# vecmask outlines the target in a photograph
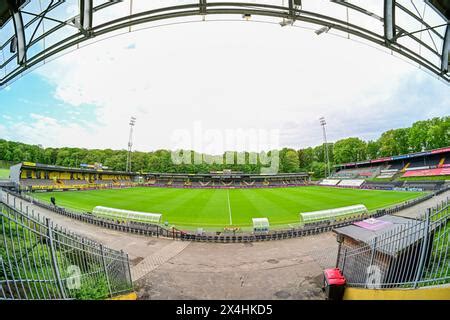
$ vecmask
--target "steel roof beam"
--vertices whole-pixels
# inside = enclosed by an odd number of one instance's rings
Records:
[[[450,45],[450,25],[447,25],[444,42],[443,45],[441,61],[441,69],[443,74],[444,74],[448,73],[449,69],[449,65]]]
[[[294,6],[280,6],[276,5],[234,2],[208,2],[204,0],[199,0],[195,3],[155,9],[121,17],[92,27],[88,35],[80,29],[79,33],[71,35],[54,43],[48,47],[29,58],[26,65],[18,66],[0,78],[0,87],[6,84],[27,70],[36,66],[49,57],[88,40],[90,36],[97,37],[122,28],[134,25],[168,19],[185,17],[197,15],[202,15],[202,4],[205,8],[205,15],[240,14],[250,14],[285,19],[293,19],[316,25],[322,25],[366,39],[381,46],[387,47],[391,50],[420,65],[450,83],[450,78],[448,74],[441,71],[449,68],[441,68],[441,61],[443,66],[445,57],[438,53],[437,63],[432,62],[413,50],[395,41],[396,32],[402,29],[392,30],[393,40],[388,41],[384,33],[379,34],[355,24],[315,12],[302,10],[298,5],[298,0],[293,1]],[[385,27],[389,25],[395,29],[395,0],[384,0],[386,5]],[[63,24],[51,29],[32,41],[33,43],[50,34],[65,24]],[[413,35],[409,35],[413,40],[417,41]],[[448,43],[445,50],[448,54]],[[97,11],[97,6],[92,11]]]
[[[396,6],[420,23],[422,24],[437,36],[438,38],[442,40],[443,38],[443,36],[438,32],[429,24],[418,16],[412,12],[407,8],[398,3],[396,3]]]
[[[26,61],[26,45],[25,28],[23,22],[22,15],[16,1],[8,0],[7,2],[10,10],[12,14],[13,23],[15,32],[15,38],[12,37],[11,44],[13,40],[16,44],[11,46],[12,49],[17,50],[17,61],[18,65],[23,65]]]

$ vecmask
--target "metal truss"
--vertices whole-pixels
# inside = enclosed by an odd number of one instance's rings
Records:
[[[150,5],[150,10],[133,11],[133,0],[113,0],[105,1],[83,0],[75,1],[76,11],[71,16],[60,14],[70,1],[74,7],[74,1],[41,0],[29,2],[7,0],[11,20],[2,26],[0,20],[0,89],[26,72],[42,64],[51,58],[78,47],[84,42],[101,39],[111,33],[128,30],[137,25],[149,25],[165,20],[200,16],[201,18],[230,16],[240,19],[249,19],[256,17],[270,18],[280,21],[280,26],[301,25],[319,28],[316,33],[332,32],[336,34],[366,40],[386,49],[393,54],[403,57],[418,66],[436,75],[446,82],[450,83],[449,65],[450,43],[450,31],[449,22],[443,15],[438,19],[427,19],[423,15],[429,3],[421,1],[393,0],[377,1],[382,8],[381,13],[373,12],[365,5],[365,1],[336,0],[320,1],[333,9],[346,11],[346,17],[329,13],[324,14],[321,10],[309,10],[306,4],[309,0],[263,0],[252,2],[222,2],[210,0],[201,0],[189,4],[187,0],[175,1],[158,1],[162,3],[170,2],[176,5],[161,7]],[[105,19],[106,14],[97,24],[95,20],[111,7],[115,8],[120,5],[120,15]],[[39,1],[39,10],[28,10],[32,3],[35,7]],[[359,16],[355,21],[348,17]],[[364,19],[368,23],[359,23]]]

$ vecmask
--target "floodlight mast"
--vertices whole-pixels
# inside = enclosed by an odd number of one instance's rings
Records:
[[[319,119],[320,123],[321,127],[322,125],[324,143],[325,153],[324,151],[326,166],[325,174],[327,178],[330,174],[330,166],[328,150],[328,145],[327,141],[326,130],[325,125],[326,127],[326,121],[324,117],[320,117]]]
[[[131,154],[132,146],[133,128],[134,127],[136,120],[136,118],[132,116],[129,123],[130,129],[129,135],[128,148],[127,158],[126,169],[127,172],[131,172]]]

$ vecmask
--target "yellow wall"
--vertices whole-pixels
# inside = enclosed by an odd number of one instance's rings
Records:
[[[137,294],[135,292],[131,292],[131,293],[118,296],[109,299],[112,300],[137,300]]]
[[[343,299],[346,300],[450,300],[450,286],[443,287],[424,288],[416,289],[372,289],[350,288],[346,288]]]

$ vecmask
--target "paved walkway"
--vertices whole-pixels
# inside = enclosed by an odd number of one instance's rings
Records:
[[[182,252],[191,242],[177,241],[173,241],[173,242],[165,246],[154,253],[148,256],[132,268],[131,273],[133,282],[140,279],[147,274],[151,272],[159,267]]]
[[[23,207],[50,218],[57,224],[85,237],[98,241],[109,247],[127,252],[130,258],[132,275],[140,299],[323,299],[322,287],[322,270],[335,264],[337,245],[334,234],[330,232],[312,236],[286,240],[237,244],[222,244],[174,241],[169,239],[155,238],[130,234],[101,228],[62,216],[24,202]],[[427,208],[435,205],[450,196],[450,191],[402,211],[398,215],[409,217],[415,217],[423,213]],[[20,199],[16,204],[20,207]]]
[[[409,218],[417,218],[425,214],[427,209],[433,207],[434,207],[444,201],[449,200],[450,200],[450,190],[449,190],[428,200],[427,200],[412,207],[403,210],[395,214],[396,215]]]

